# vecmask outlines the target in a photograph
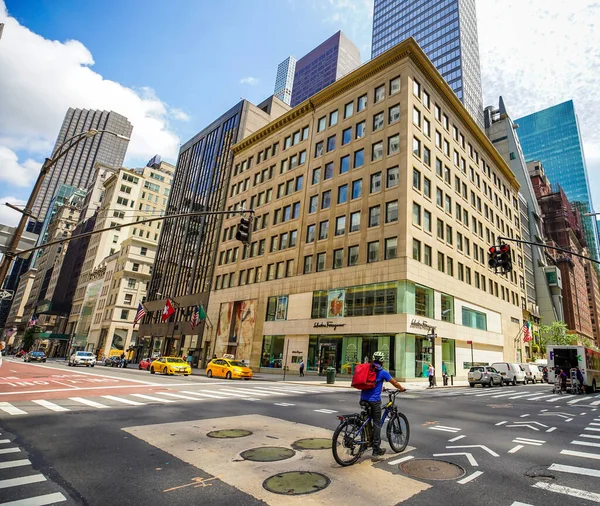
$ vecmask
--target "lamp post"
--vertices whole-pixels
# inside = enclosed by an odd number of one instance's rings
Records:
[[[36,200],[46,175],[50,169],[74,147],[78,145],[82,140],[93,137],[100,133],[105,133],[113,135],[120,139],[130,141],[128,137],[106,130],[99,130],[92,129],[73,136],[64,141],[56,150],[56,154],[51,158],[46,158],[39,173],[24,210],[19,210],[22,214],[20,221],[0,264],[0,287],[2,287],[14,259],[17,255],[17,249],[29,217],[32,216],[32,208]],[[10,206],[14,209],[14,206]]]

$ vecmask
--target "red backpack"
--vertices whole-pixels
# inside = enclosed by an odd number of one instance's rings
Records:
[[[352,379],[351,386],[359,390],[365,390],[374,388],[376,384],[377,372],[374,366],[368,363],[360,364],[355,366],[355,370]]]

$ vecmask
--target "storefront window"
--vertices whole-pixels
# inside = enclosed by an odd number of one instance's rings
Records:
[[[446,374],[450,376],[456,376],[455,361],[455,340],[451,339],[447,339],[443,338],[442,341],[442,374]]]
[[[263,336],[263,344],[261,358],[261,367],[282,368],[283,362],[283,353],[285,337],[283,336]]]
[[[332,290],[331,293],[345,292],[345,306],[342,314],[347,317],[358,316],[364,316],[388,314],[396,314],[397,310],[398,284],[395,282],[388,282],[347,288],[338,290]],[[328,291],[318,291],[313,293],[312,318],[322,318],[333,317],[328,310],[329,301],[331,298]]]
[[[442,293],[441,296],[441,320],[447,322],[454,323],[454,300],[452,296]]]
[[[432,343],[424,336],[415,336],[415,362],[414,377],[418,378],[427,377],[427,372],[429,364],[432,363],[433,353]]]
[[[286,320],[287,316],[288,296],[275,296],[268,298],[267,306],[266,321],[281,321]]]

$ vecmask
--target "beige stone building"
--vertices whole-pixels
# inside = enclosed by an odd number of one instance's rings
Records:
[[[224,220],[208,314],[216,326],[216,354],[231,353],[263,371],[288,367],[294,371],[302,361],[311,372],[334,366],[341,375],[351,373],[353,363],[363,362],[379,349],[388,354],[387,366],[400,379],[422,378],[430,361],[442,372],[464,378],[471,362],[484,363],[516,359],[515,339],[521,328],[521,291],[516,281],[524,274],[513,255],[513,271],[506,277],[488,268],[488,249],[500,236],[519,237],[518,184],[508,166],[415,42],[411,38],[354,71],[234,146],[234,170],[229,188],[227,207],[254,209],[253,232],[249,248],[234,240],[239,217]],[[278,154],[265,160],[267,150]]]

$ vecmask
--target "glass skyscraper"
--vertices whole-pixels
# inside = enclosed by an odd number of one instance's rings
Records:
[[[283,61],[283,62],[279,64],[276,79],[274,91],[274,96],[281,100],[287,105],[291,104],[292,93],[296,64],[296,60],[294,56],[290,56]]]
[[[519,127],[517,131],[526,161],[541,161],[551,184],[560,184],[570,202],[575,204],[582,213],[591,213],[594,209],[592,201],[579,126],[573,102],[570,100],[516,120]],[[582,217],[585,237],[591,256],[598,259],[598,231],[595,217]]]
[[[374,0],[372,59],[409,37],[414,38],[479,125],[483,128],[483,105],[476,17],[475,0]]]

